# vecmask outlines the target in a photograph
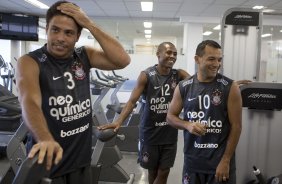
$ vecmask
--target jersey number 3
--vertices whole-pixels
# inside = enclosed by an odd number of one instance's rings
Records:
[[[65,72],[64,75],[65,78],[66,76],[68,84],[67,85],[68,89],[70,89],[70,90],[74,88],[75,87],[75,83],[73,79],[73,75],[69,72]]]

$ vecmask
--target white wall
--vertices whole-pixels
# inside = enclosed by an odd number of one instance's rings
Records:
[[[9,40],[4,40],[0,39],[0,46],[1,44],[0,49],[0,54],[6,62],[10,61],[11,55],[11,51],[10,53],[11,47],[11,41]]]
[[[282,71],[281,73],[282,65],[282,40],[271,41],[267,40],[263,40],[262,42],[261,49],[261,62],[260,77],[265,80],[262,81],[271,82],[277,82],[281,83],[282,81]]]
[[[131,63],[125,68],[120,70],[118,70],[115,72],[119,75],[125,76],[131,80],[136,80],[138,77],[141,71],[153,65],[158,64],[158,60],[156,55],[142,55],[132,54],[130,55],[131,59]],[[187,67],[187,62],[185,62],[184,56],[180,55],[179,55],[177,60],[174,66],[174,68],[180,68],[185,70]]]
[[[194,60],[195,52],[196,49],[198,44],[203,40],[203,34],[202,36],[203,29],[203,25],[200,23],[186,23],[184,24],[183,41],[183,52],[186,57],[186,60],[188,64],[188,66],[185,70],[189,70],[192,74],[196,72],[197,69],[196,69]]]

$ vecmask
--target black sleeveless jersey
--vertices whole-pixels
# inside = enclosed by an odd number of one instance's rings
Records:
[[[180,79],[178,75],[178,71],[176,69],[172,69],[168,75],[160,75],[157,70],[156,65],[146,69],[145,71],[147,78],[147,84],[144,91],[142,95],[145,102],[144,109],[141,119],[140,129],[139,130],[140,140],[143,144],[152,145],[172,144],[177,142],[177,135],[178,131],[174,128],[169,125],[166,121],[166,117],[168,109],[169,104],[173,96],[174,90]]]
[[[48,127],[54,138],[60,144],[63,149],[63,157],[60,163],[51,170],[51,177],[63,175],[76,169],[90,164],[91,158],[92,134],[92,117],[89,81],[90,63],[86,51],[84,47],[76,48],[74,51],[73,56],[69,59],[56,59],[48,53],[45,45],[41,48],[27,54],[32,57],[38,64],[40,70],[39,79],[42,96],[42,107],[44,115],[47,121]]]
[[[212,82],[199,82],[197,78],[197,73],[190,78],[184,80],[179,83],[180,94],[183,102],[184,116],[184,120],[194,122],[198,121],[207,126],[207,131],[205,135],[200,137],[192,134],[186,130],[184,132],[184,154],[188,161],[188,168],[193,172],[214,173],[217,166],[225,150],[230,130],[230,123],[228,117],[227,106],[227,102],[231,85],[233,81],[230,79],[218,73],[216,77]],[[232,168],[234,165],[234,155],[231,164]]]

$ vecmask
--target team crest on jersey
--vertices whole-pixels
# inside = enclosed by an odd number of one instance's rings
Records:
[[[82,80],[84,79],[86,75],[83,69],[83,65],[82,64],[78,62],[74,62],[73,67],[72,65],[72,70],[74,73],[76,79],[78,80]]]
[[[190,176],[186,173],[183,178],[183,184],[189,184],[190,182]]]
[[[145,152],[144,154],[143,152],[142,161],[142,162],[147,163],[149,159],[149,153]]]
[[[82,47],[78,47],[80,48],[76,48],[75,52],[78,54],[82,53]]]
[[[217,105],[221,104],[222,100],[222,92],[218,90],[220,89],[217,89],[212,93],[212,97],[211,100],[212,104]]]
[[[41,57],[40,59],[39,57],[39,61],[42,63],[46,61],[47,57],[47,56],[44,52]]]
[[[171,84],[171,88],[174,89],[175,89],[177,85],[176,80],[175,78],[172,78]]]

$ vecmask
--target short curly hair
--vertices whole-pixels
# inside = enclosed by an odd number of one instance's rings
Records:
[[[57,8],[60,4],[65,3],[71,3],[67,1],[62,0],[64,1],[58,1],[51,6],[47,11],[46,16],[46,24],[48,25],[50,21],[54,16],[61,15],[67,16],[73,19],[76,24],[78,29],[78,33],[81,33],[82,29],[82,27],[76,22],[74,18],[63,13],[59,10]],[[74,3],[71,4],[75,4],[73,5],[78,6]]]

